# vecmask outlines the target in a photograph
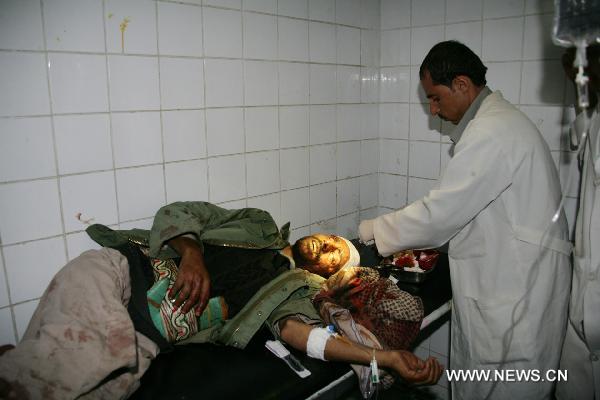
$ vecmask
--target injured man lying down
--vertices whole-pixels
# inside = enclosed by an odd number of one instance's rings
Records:
[[[165,206],[157,212],[151,230],[116,231],[98,224],[88,227],[87,232],[103,248],[86,251],[59,271],[46,289],[20,343],[0,356],[0,398],[111,398],[126,398],[138,388],[140,379],[158,353],[175,344],[191,342],[212,342],[243,349],[263,324],[280,340],[312,357],[351,363],[357,371],[368,369],[374,358],[384,380],[395,375],[412,384],[434,384],[441,376],[441,367],[435,359],[422,360],[405,350],[419,328],[422,306],[418,298],[394,292],[396,285],[381,286],[371,273],[359,267],[359,255],[352,243],[338,236],[317,234],[299,239],[292,247],[288,242],[289,223],[279,229],[268,212],[256,209],[227,210],[205,202],[180,202]],[[393,299],[387,313],[354,315],[335,302],[348,286],[356,286],[357,275],[371,283],[371,298]],[[397,331],[377,328],[396,321]],[[391,319],[383,324],[372,323],[378,318]],[[401,315],[393,314],[399,305]],[[386,307],[372,308],[385,311]]]

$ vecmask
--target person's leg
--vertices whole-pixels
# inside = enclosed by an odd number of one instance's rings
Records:
[[[324,354],[326,360],[368,365],[375,356],[379,367],[393,370],[409,383],[430,384],[437,382],[442,372],[442,366],[433,358],[423,361],[408,351],[398,350],[386,350],[374,349],[348,340],[340,336],[330,336],[326,343]],[[310,333],[314,327],[292,318],[288,318],[279,323],[281,339],[296,349],[306,353],[307,343]]]
[[[130,371],[140,375],[148,365],[138,364],[138,344],[134,328],[126,308],[130,297],[129,267],[126,259],[119,252],[109,249],[87,251],[66,265],[51,281],[38,306],[20,343],[0,357],[0,377],[12,385],[26,388],[32,398],[57,398],[66,399],[78,397],[95,389],[115,371],[126,374]],[[154,357],[157,352],[156,345],[148,340],[148,357]],[[130,387],[122,387],[124,393],[129,392]]]

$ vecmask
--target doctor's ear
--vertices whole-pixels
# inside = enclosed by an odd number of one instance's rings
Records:
[[[452,81],[452,88],[453,90],[457,90],[464,93],[468,91],[473,85],[473,84],[471,80],[468,76],[462,75],[457,75]]]

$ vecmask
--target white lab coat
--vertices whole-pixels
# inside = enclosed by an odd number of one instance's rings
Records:
[[[599,280],[600,264],[600,186],[600,117],[597,109],[591,120],[589,137],[584,148],[579,207],[575,229],[574,270],[573,282],[569,312],[569,324],[562,355],[560,367],[569,370],[568,381],[557,383],[557,397],[562,400],[571,399],[584,400],[596,398],[600,400],[600,284]],[[579,115],[574,125],[579,126],[578,133],[582,132],[583,115]]]
[[[383,256],[402,249],[437,247],[449,241],[449,255],[453,300],[450,369],[498,369],[504,359],[503,369],[539,369],[543,375],[546,369],[557,369],[566,326],[571,273],[567,224],[563,213],[549,231],[539,259],[534,263],[540,253],[538,244],[560,201],[561,191],[556,169],[547,145],[536,128],[526,116],[505,100],[498,91],[485,98],[476,114],[464,131],[437,189],[401,210],[376,218],[373,222],[373,233],[378,250]],[[498,382],[491,399],[536,399],[549,398],[554,386],[551,382],[514,383]],[[452,382],[453,399],[483,399],[489,393],[491,382]],[[507,348],[502,345],[504,335],[515,320],[512,340]],[[515,319],[511,316],[516,307],[517,313]]]

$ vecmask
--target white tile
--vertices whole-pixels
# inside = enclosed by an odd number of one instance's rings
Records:
[[[108,111],[108,106],[106,62],[105,56],[73,54],[49,54],[50,81],[53,105],[53,112],[58,113],[89,112]]]
[[[440,172],[440,143],[418,142],[411,142],[409,146],[410,157],[409,164],[409,175],[412,177],[416,177],[434,179],[438,179]]]
[[[166,190],[167,194],[167,203],[178,201],[208,201],[208,195],[207,160],[195,160],[186,162],[170,163],[165,165]]]
[[[208,8],[204,8],[204,47],[206,56],[223,57],[231,57],[238,58],[242,56],[242,21],[241,12],[237,11]]]
[[[378,127],[379,115],[379,110],[378,105],[374,104],[363,104],[359,106],[361,109],[360,116],[361,114],[361,130],[360,139],[373,139],[379,137]]]
[[[163,140],[164,156],[166,162],[194,159],[206,156],[205,116],[203,110],[191,110],[187,111],[170,111],[162,113]]]
[[[313,185],[335,180],[336,178],[336,145],[334,144],[327,145],[311,146],[310,151],[310,184]]]
[[[444,25],[437,25],[435,26],[431,26],[416,28],[412,28],[411,45],[411,65],[420,65],[427,54],[433,46],[444,39]]]
[[[3,72],[0,75],[0,116],[30,115],[49,114],[50,108],[50,104],[49,100],[45,58],[43,54],[16,53],[4,52],[0,54],[0,70]]]
[[[451,322],[447,321],[435,331],[432,334],[430,338],[430,350],[442,355],[449,356],[450,334],[450,323]]]
[[[371,67],[361,67],[361,89],[360,87],[361,95],[361,103],[379,103],[379,68]]]
[[[383,102],[407,102],[409,99],[410,75],[411,69],[407,67],[392,67],[390,68],[381,68],[380,99]]]
[[[359,211],[360,209],[360,192],[359,179],[355,178],[356,179],[350,179],[339,181],[337,183],[337,214],[342,215]]]
[[[161,104],[163,109],[176,109],[199,108],[204,106],[204,65],[202,60],[194,59],[186,59],[162,57],[160,60],[160,82]]]
[[[437,185],[437,180],[409,177],[408,184],[408,203],[411,203],[424,197]]]
[[[446,0],[446,22],[448,23],[468,21],[481,20],[483,11],[483,0]]]
[[[280,168],[279,151],[268,151],[264,152],[250,153],[246,155],[247,186],[248,196],[256,196],[275,192],[280,190]]]
[[[411,29],[399,29],[395,30],[381,31],[381,66],[387,66],[410,65],[411,38]]]
[[[299,18],[308,18],[308,0],[278,0],[278,14],[280,15]]]
[[[569,229],[569,234],[572,239],[574,236],[574,231],[576,222],[576,218],[578,206],[578,199],[567,197],[564,205],[564,209],[566,216]]]
[[[411,0],[381,0],[381,29],[388,29],[410,27],[411,25]]]
[[[335,0],[309,0],[309,17],[311,20],[315,20],[331,22],[335,22]]]
[[[336,114],[337,116],[336,106],[310,106],[310,144],[312,145],[316,144],[331,143],[336,141]]]
[[[546,105],[553,104],[557,105],[563,103],[565,88],[565,79],[548,79],[548,77],[562,77],[564,73],[560,60],[551,60],[549,61],[533,61],[523,62],[521,82],[521,88],[520,103],[525,104]]]
[[[159,97],[159,76],[157,59],[153,57],[113,56],[109,56],[110,92],[111,109],[118,111],[143,110],[154,110],[158,109],[160,104]]]
[[[338,103],[360,103],[360,91],[361,87],[360,74],[360,67],[338,66],[337,69],[337,99]]]
[[[283,105],[298,104],[307,104],[309,100],[309,64],[280,62],[279,65],[279,104]]]
[[[281,163],[281,190],[287,190],[301,187],[308,186],[309,182],[309,152],[307,148],[296,148],[292,149],[285,149],[280,151]]]
[[[486,76],[488,86],[493,90],[500,90],[502,93],[505,99],[515,104],[519,102],[520,85],[521,83],[520,79],[522,64],[521,62],[515,62],[493,63],[486,63],[488,70]]]
[[[379,169],[379,160],[380,156],[379,145],[379,139],[375,140],[361,141],[360,166],[360,174],[368,174],[377,173]]]
[[[43,10],[48,50],[59,50],[80,51],[103,52],[105,47],[102,13],[102,2],[95,0],[57,0],[50,2],[43,2]]]
[[[310,223],[309,188],[302,188],[300,189],[281,192],[281,217],[282,221],[289,221],[291,224],[291,228],[294,228],[309,225]]]
[[[445,14],[445,0],[412,0],[411,12],[412,20],[412,26],[416,26],[440,24],[444,22]]]
[[[294,19],[280,17],[278,20],[278,45],[279,57],[281,60],[304,61],[308,61],[309,56],[308,47],[308,22]]]
[[[329,63],[336,63],[336,29],[335,25],[317,22],[309,22],[309,47],[310,51],[309,54],[311,62]]]
[[[209,177],[209,200],[214,203],[217,203],[226,201],[239,199],[246,196],[246,168],[245,157],[241,155],[230,156],[208,159]]]
[[[56,171],[54,159],[54,150],[52,136],[52,128],[50,118],[44,117],[40,118],[0,119],[0,181],[6,181],[36,178],[55,175]]]
[[[514,18],[495,20],[484,20],[483,27],[482,58],[485,61],[509,61],[521,59],[521,55],[523,39],[523,17]]]
[[[275,16],[252,13],[244,13],[244,58],[271,59],[277,59],[277,20]]]
[[[551,150],[557,151],[561,150],[561,141],[564,141],[567,137],[562,135],[563,113],[562,107],[558,106],[525,106],[520,108],[539,129]]]
[[[107,169],[112,168],[113,164],[109,119],[108,114],[99,114],[95,115],[54,116],[54,121],[59,174],[66,174]]]
[[[246,151],[255,151],[275,149],[279,148],[279,141],[278,118],[277,108],[273,107],[254,107],[245,109],[245,124],[246,146]]]
[[[247,199],[247,206],[251,208],[258,208],[267,211],[271,215],[278,226],[281,226],[288,221],[281,221],[281,198],[280,193],[274,193],[266,195]]]
[[[203,54],[202,47],[203,38],[202,19],[202,12],[201,7],[196,6],[172,3],[158,2],[158,9],[159,51],[161,55],[175,55],[200,56]]]
[[[99,249],[102,247],[100,245],[93,241],[85,231],[81,231],[83,232],[74,233],[66,235],[67,248],[68,258],[69,261],[72,260],[80,255],[85,251],[92,249]]]
[[[105,225],[117,224],[118,220],[116,199],[115,192],[115,181],[113,171],[79,175],[68,176],[60,178],[60,184],[64,224],[66,232],[70,232],[84,230],[87,226],[81,221],[88,221],[91,223],[101,223]]]
[[[330,232],[337,233],[338,229],[337,223],[338,219],[336,216],[332,216],[325,219],[318,220],[313,222],[313,223],[310,227],[311,234],[322,233],[328,233]],[[329,207],[333,209],[333,206],[328,204]]]
[[[9,301],[5,272],[4,265],[2,259],[2,257],[0,257],[0,308],[8,306],[10,302]]]
[[[118,52],[140,54],[157,54],[156,8],[154,3],[143,0],[132,0],[125,2],[117,0],[107,0],[105,4],[105,11],[106,41],[107,51],[113,53]]]
[[[206,5],[210,5],[222,7],[233,8],[240,9],[241,7],[241,0],[203,0],[203,4]],[[200,0],[196,0],[194,1],[198,1]]]
[[[379,107],[380,116],[379,123],[379,127],[380,137],[385,138],[404,139],[408,139],[409,135],[409,104],[380,104]]]
[[[331,104],[336,102],[336,66],[328,65],[318,65],[310,64],[310,104]]]
[[[507,0],[503,1],[491,0],[484,0],[483,13],[483,18],[498,18],[515,16],[523,14],[525,0]]]
[[[164,178],[162,165],[152,166],[137,168],[117,170],[116,175],[118,207],[121,221],[145,218],[153,216],[159,208],[165,204],[165,197]]]
[[[408,150],[409,148],[407,140],[390,140],[382,139],[380,147],[380,152],[379,171],[386,173],[403,175],[407,175],[409,155]]]
[[[231,106],[238,106],[243,104],[243,66],[241,60],[221,60],[211,59],[205,61],[206,106],[210,107]]]
[[[378,196],[378,180],[377,173],[373,175],[367,175],[359,177],[360,187],[360,205],[361,209],[365,209],[377,206],[379,197]]]
[[[362,28],[369,29],[380,29],[380,0],[361,0],[361,13],[360,17],[361,21],[360,24]]]
[[[62,237],[48,239],[10,246],[6,246],[3,250],[6,264],[6,269],[9,285],[11,289],[11,299],[13,303],[29,300],[40,297],[48,284],[57,271],[63,267],[66,262],[66,256],[64,242]]]
[[[14,306],[13,310],[14,310],[17,332],[18,340],[20,341],[26,330],[30,320],[32,316],[38,305],[39,301],[35,300]]]
[[[273,62],[255,61],[245,61],[245,80],[244,78],[245,85],[244,89],[245,105],[276,105],[278,101],[278,68],[277,63]]]
[[[242,199],[230,201],[227,201],[219,203],[217,203],[217,205],[223,208],[228,209],[237,209],[246,208],[247,206],[247,199]]]
[[[342,26],[337,26],[337,63],[342,64],[360,65],[361,49],[360,50],[361,40],[361,33],[360,29]]]
[[[150,230],[152,226],[154,218],[152,217],[148,217],[150,218],[145,218],[132,221],[123,222],[118,225],[118,229],[128,230],[129,229],[143,229]]]
[[[291,107],[279,107],[279,121],[280,129],[279,140],[281,148],[304,146],[308,144],[309,132],[309,106],[293,106]]]
[[[580,175],[576,153],[572,152],[561,152],[559,163],[559,173],[562,190],[567,196],[575,197],[579,197],[579,189]]]
[[[370,30],[361,30],[361,65],[375,66],[379,68],[380,54],[380,36],[378,31]]]
[[[10,308],[4,308],[0,310],[0,341],[5,344],[11,344],[16,345],[15,335],[13,325],[13,321],[11,312]]]
[[[337,140],[357,140],[361,139],[361,132],[362,110],[360,105],[338,105],[337,110]]]
[[[398,209],[402,207],[406,204],[407,188],[407,178],[403,176],[383,174],[379,174],[379,206],[388,207],[394,209]]]
[[[427,103],[428,100],[420,81],[419,70],[419,66],[411,66],[410,69],[410,84],[409,99],[411,103]]]
[[[62,233],[58,192],[58,186],[55,179],[0,185],[0,234],[3,244],[9,244],[27,240],[33,240]]]
[[[551,34],[553,27],[553,14],[545,14],[543,15],[533,15],[525,17],[525,25],[523,57],[525,60],[546,59],[553,58],[560,59],[564,51],[561,47],[554,45]]]
[[[337,164],[337,179],[344,179],[352,177],[356,177],[360,175],[361,141],[356,141],[354,142],[338,143],[336,152]]]
[[[526,0],[525,13],[528,14],[535,13],[550,12],[554,12],[554,0]]]
[[[457,40],[469,47],[476,55],[481,55],[482,43],[482,24],[479,20],[475,22],[469,22],[446,25],[445,40]]]
[[[277,0],[243,0],[243,4],[244,10],[255,11],[269,13],[273,14],[277,12]]]
[[[336,215],[336,207],[337,203],[336,198],[336,183],[334,182],[324,184],[310,187],[310,209],[311,223],[316,223],[328,219],[334,218]]]
[[[348,25],[357,27],[360,26],[360,20],[361,22],[360,13],[361,11],[360,0],[336,0],[336,22],[340,24]]]
[[[42,26],[42,19],[40,2],[36,0],[4,0],[0,12],[0,48],[4,49],[23,50],[44,50]]]
[[[138,113],[116,113],[112,115],[112,132],[115,162],[116,168],[136,166],[147,164],[162,162],[162,148],[160,112],[140,112]]]
[[[228,109],[210,109],[206,110],[207,129],[207,152],[209,156],[237,153],[243,152],[245,147],[243,113],[243,109],[239,108],[232,108]]]
[[[432,116],[429,111],[429,106],[426,104],[410,104],[410,138],[419,140],[440,141],[441,122],[440,118]]]

